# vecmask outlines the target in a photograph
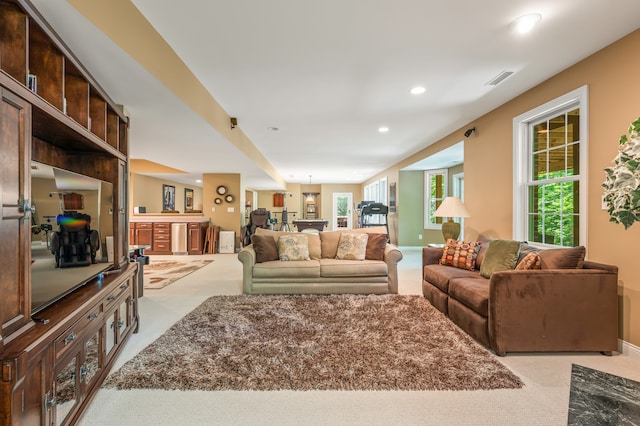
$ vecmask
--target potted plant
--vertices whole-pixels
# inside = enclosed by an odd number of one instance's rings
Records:
[[[640,117],[629,126],[629,137],[623,134],[619,140],[619,151],[613,162],[613,167],[605,168],[606,176],[605,181],[602,185],[605,190],[604,199],[610,217],[610,221],[623,224],[626,230],[636,221],[640,221]]]

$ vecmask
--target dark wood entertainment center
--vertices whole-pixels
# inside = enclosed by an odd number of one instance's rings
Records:
[[[107,375],[116,357],[131,334],[137,331],[139,323],[137,304],[138,263],[129,261],[127,192],[128,184],[128,120],[120,106],[113,102],[27,0],[0,0],[0,165],[2,210],[0,216],[0,394],[0,425],[59,425],[75,423]],[[112,184],[113,260],[105,266],[104,274],[96,275],[54,303],[38,311],[33,311],[31,296],[31,216],[34,212],[31,203],[31,160],[90,177]]]

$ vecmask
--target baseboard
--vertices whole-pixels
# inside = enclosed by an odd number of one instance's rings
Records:
[[[620,339],[618,341],[619,352],[632,358],[640,360],[640,347],[634,345],[630,343]]]

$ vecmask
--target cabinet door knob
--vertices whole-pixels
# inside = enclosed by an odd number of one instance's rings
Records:
[[[56,398],[55,397],[51,398],[51,396],[50,392],[47,392],[45,396],[45,402],[44,400],[46,412],[47,411],[49,411],[57,402]]]
[[[74,334],[73,332],[67,336],[64,341],[65,346],[70,343],[73,342],[76,338],[75,332]]]

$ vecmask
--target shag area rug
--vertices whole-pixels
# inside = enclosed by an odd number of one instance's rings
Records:
[[[212,260],[155,260],[151,259],[150,263],[144,266],[143,274],[144,276],[144,289],[161,289],[167,286],[189,274],[214,261]]]
[[[217,296],[209,299],[174,325],[163,335],[106,379],[104,386],[117,389],[242,390],[463,390],[521,388],[523,383],[491,354],[452,323],[423,297],[394,295],[374,296],[345,295],[341,296]]]

